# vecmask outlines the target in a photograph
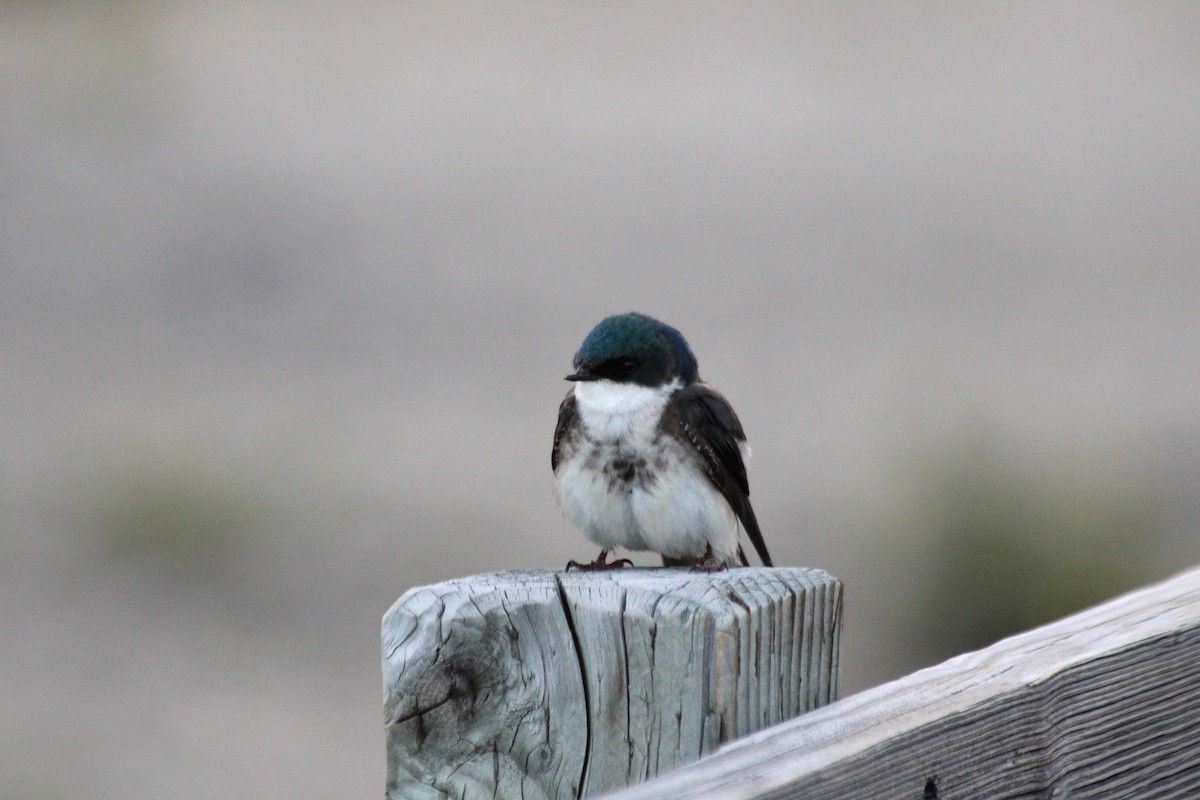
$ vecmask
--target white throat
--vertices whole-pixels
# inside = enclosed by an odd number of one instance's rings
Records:
[[[577,407],[586,430],[593,436],[601,439],[618,440],[630,435],[639,436],[650,435],[657,426],[663,408],[672,394],[683,386],[678,378],[660,387],[648,387],[637,384],[619,383],[605,379],[594,381],[578,382],[574,390]]]

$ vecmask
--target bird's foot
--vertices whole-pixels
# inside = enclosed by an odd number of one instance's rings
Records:
[[[570,559],[565,568],[567,572],[573,569],[577,569],[581,571],[603,571],[617,569],[621,569],[627,567],[633,567],[633,563],[628,559],[619,559],[611,562],[607,561],[608,551],[602,550],[596,559],[592,562],[580,563]]]
[[[696,572],[713,573],[725,571],[728,568],[726,564],[717,560],[713,552],[711,545],[708,545],[703,556],[693,563],[692,571]]]

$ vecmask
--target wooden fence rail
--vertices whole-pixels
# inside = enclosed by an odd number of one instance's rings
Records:
[[[842,584],[821,570],[746,568],[705,575],[686,569],[631,569],[600,573],[533,571],[476,576],[408,591],[384,617],[382,636],[389,800],[422,800],[438,798],[575,798],[625,786],[697,759],[726,742],[835,700]]]
[[[669,774],[611,795],[611,800],[815,798],[822,800],[985,800],[1110,798],[1114,800],[1195,800],[1200,797],[1200,570],[1193,570],[1073,616],[853,696],[723,747],[719,752]]]

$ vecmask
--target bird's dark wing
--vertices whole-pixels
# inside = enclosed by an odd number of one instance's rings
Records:
[[[751,543],[765,566],[773,566],[749,499],[748,478],[740,447],[746,438],[736,414],[722,395],[704,383],[696,382],[674,394],[664,410],[663,423],[694,449],[708,478],[727,500],[744,528]],[[745,565],[747,561],[739,545],[739,555]]]
[[[551,459],[552,470],[556,472],[560,457],[560,449],[564,443],[564,436],[571,426],[576,416],[576,405],[573,388],[567,394],[559,407],[558,418],[554,435]]]

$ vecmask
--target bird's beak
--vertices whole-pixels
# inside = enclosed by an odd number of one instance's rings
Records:
[[[569,381],[594,381],[599,379],[599,376],[591,372],[586,365],[580,365],[575,372],[564,378]]]

